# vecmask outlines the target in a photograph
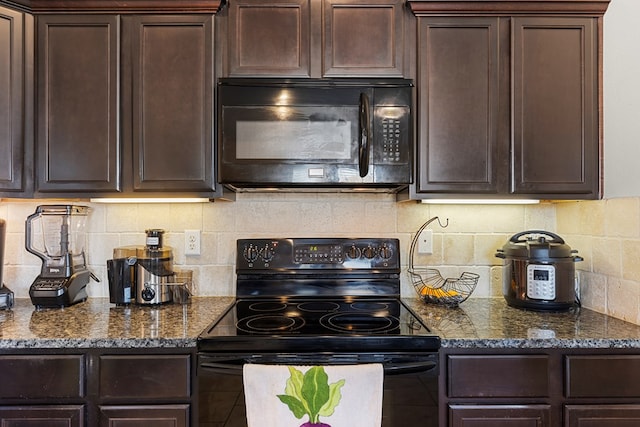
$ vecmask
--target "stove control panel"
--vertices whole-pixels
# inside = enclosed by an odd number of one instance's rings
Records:
[[[400,269],[399,243],[398,239],[376,239],[360,238],[356,239],[334,238],[318,238],[314,239],[297,238],[293,239],[241,239],[237,241],[237,266],[238,270],[305,270],[333,268],[334,269]]]

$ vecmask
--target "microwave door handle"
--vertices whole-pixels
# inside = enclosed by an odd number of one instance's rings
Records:
[[[367,175],[369,167],[369,148],[371,137],[370,104],[368,95],[365,93],[360,93],[359,118],[359,139],[358,143],[359,153],[359,173],[360,177],[364,177]]]

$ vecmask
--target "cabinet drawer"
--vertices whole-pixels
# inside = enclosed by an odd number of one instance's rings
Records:
[[[565,360],[566,367],[565,376],[567,397],[602,397],[607,398],[622,397],[633,398],[640,397],[640,381],[636,381],[640,376],[640,355],[619,355],[587,356],[568,356]]]
[[[4,427],[81,427],[85,426],[85,420],[84,413],[86,408],[82,405],[26,405],[22,406],[0,406],[0,424]]]
[[[0,399],[51,399],[84,397],[85,393],[84,382],[86,361],[83,355],[10,355],[0,357]]]
[[[497,427],[495,426],[514,427],[528,427],[551,426],[551,409],[550,405],[451,405],[449,408],[450,426]]]
[[[447,360],[448,376],[448,392],[450,397],[544,397],[549,395],[549,359],[547,355],[525,355],[521,356],[509,355],[476,356],[470,355],[450,355]]]
[[[640,405],[567,405],[564,410],[565,418],[567,427],[602,426],[618,426],[616,427],[636,426],[640,425]]]
[[[149,405],[143,406],[139,405],[135,406],[100,406],[99,427],[138,427],[142,426],[165,427],[186,427],[190,426],[189,405],[184,404],[182,405]]]
[[[99,384],[99,394],[101,398],[125,400],[135,398],[150,398],[154,399],[161,398],[189,398],[191,394],[191,355],[158,355],[154,356],[130,355],[105,355],[100,357]]]

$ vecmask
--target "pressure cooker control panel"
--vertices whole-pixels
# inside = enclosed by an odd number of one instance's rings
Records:
[[[336,238],[320,238],[314,239],[296,238],[294,239],[240,239],[237,243],[237,269],[242,270],[246,269],[253,270],[258,269],[278,271],[285,269],[290,270],[337,269],[400,269],[399,252],[399,243],[397,239],[374,239],[360,238],[356,239]]]
[[[554,300],[556,297],[556,286],[555,267],[551,265],[529,264],[527,267],[527,297],[532,299],[543,300]]]

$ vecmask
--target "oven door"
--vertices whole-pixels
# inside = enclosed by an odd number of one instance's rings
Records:
[[[219,355],[201,352],[198,356],[198,388],[199,426],[236,427],[247,427],[242,376],[242,368],[245,363],[302,365],[321,365],[382,363],[385,371],[384,386],[382,427],[405,427],[411,425],[419,425],[425,427],[438,427],[438,379],[437,352],[424,353],[386,354],[359,353],[355,354],[314,354],[310,355],[290,354],[259,354]]]

